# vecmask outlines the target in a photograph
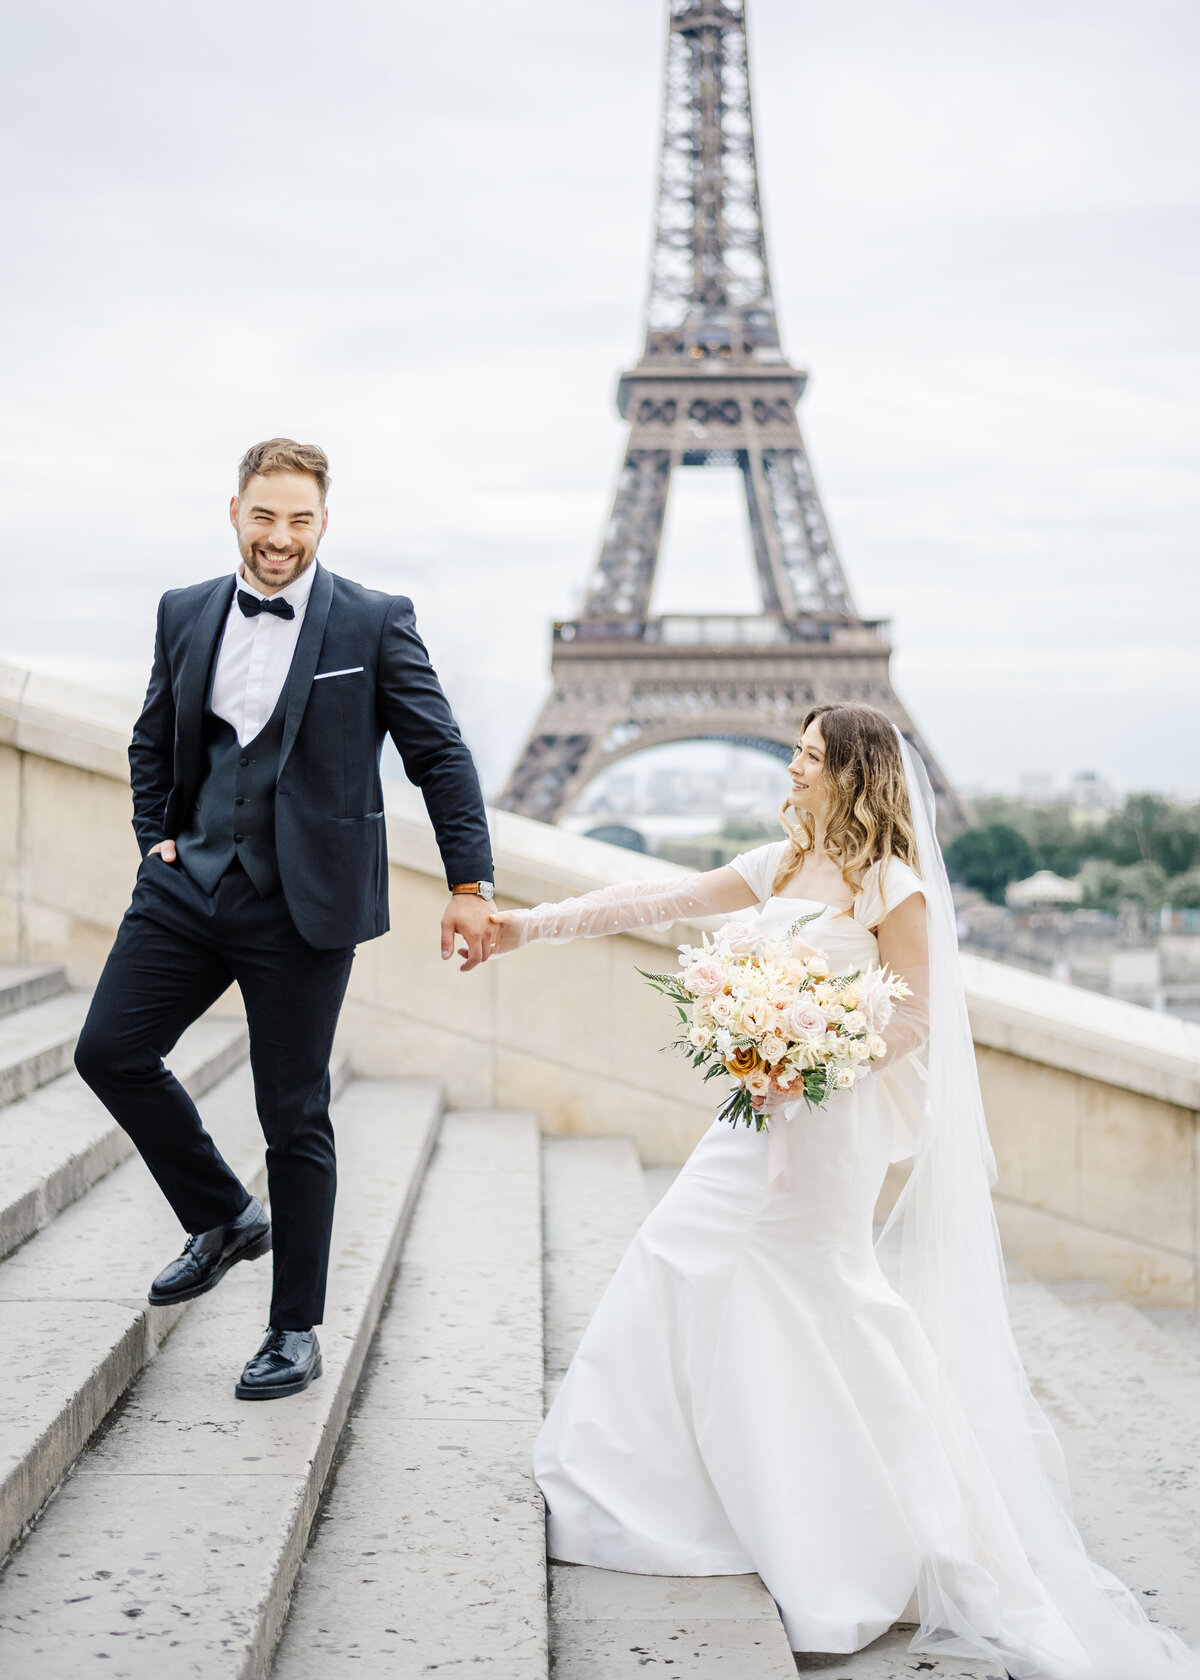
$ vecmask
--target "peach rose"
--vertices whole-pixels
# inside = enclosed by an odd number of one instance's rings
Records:
[[[787,1044],[783,1038],[770,1032],[760,1040],[759,1049],[763,1060],[769,1065],[774,1065],[782,1061],[787,1051]]]
[[[754,999],[744,1004],[741,1012],[743,1028],[747,1033],[757,1035],[767,1028],[770,1017],[770,1009],[765,1000]]]

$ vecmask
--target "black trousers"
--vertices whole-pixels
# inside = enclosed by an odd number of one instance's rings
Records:
[[[79,1072],[135,1144],[187,1232],[198,1233],[233,1220],[249,1203],[249,1194],[205,1131],[194,1103],[163,1061],[183,1032],[236,980],[246,1008],[256,1103],[264,1135],[273,1228],[274,1282],[270,1322],[275,1329],[304,1329],[322,1320],[336,1184],[335,1149],[329,1110],[329,1065],[334,1033],[355,949],[317,950],[304,942],[293,923],[281,892],[262,899],[236,861],[209,897],[181,868],[152,855],[142,862],[132,900],[97,987],[75,1056]]]

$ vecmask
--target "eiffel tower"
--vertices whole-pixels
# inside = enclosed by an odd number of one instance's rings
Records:
[[[841,700],[868,702],[888,713],[926,762],[944,827],[961,825],[959,804],[892,688],[887,624],[858,615],[821,506],[794,410],[808,379],[783,357],[772,296],[755,161],[744,0],[669,0],[666,78],[655,237],[644,349],[639,365],[619,378],[618,408],[631,427],[610,519],[580,618],[553,624],[551,692],[500,800],[501,807],[548,822],[558,821],[597,774],[632,752],[681,740],[714,740],[757,747],[786,762],[809,704]],[[741,471],[763,608],[759,615],[651,615],[651,597],[671,476],[678,468],[735,467]]]

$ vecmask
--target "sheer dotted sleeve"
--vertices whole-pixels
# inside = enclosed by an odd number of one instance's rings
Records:
[[[535,941],[554,944],[649,928],[666,929],[676,922],[722,913],[731,908],[719,880],[711,872],[686,874],[647,881],[614,884],[574,898],[504,913],[514,931],[513,950]]]

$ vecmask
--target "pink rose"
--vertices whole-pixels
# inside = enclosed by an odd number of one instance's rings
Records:
[[[892,1017],[893,1007],[886,982],[882,979],[878,971],[872,971],[863,976],[860,982],[860,996],[859,1009],[865,1020],[867,1030],[873,1033],[883,1032]]]
[[[740,958],[752,955],[760,941],[757,929],[753,926],[744,923],[730,922],[719,929],[715,937],[718,947],[733,957]]]
[[[725,980],[723,965],[715,958],[701,958],[689,966],[682,974],[682,984],[696,997],[711,997],[723,991]]]
[[[791,1004],[783,1014],[783,1023],[789,1037],[799,1039],[824,1033],[827,1025],[825,1013],[814,1001],[802,1001]]]

